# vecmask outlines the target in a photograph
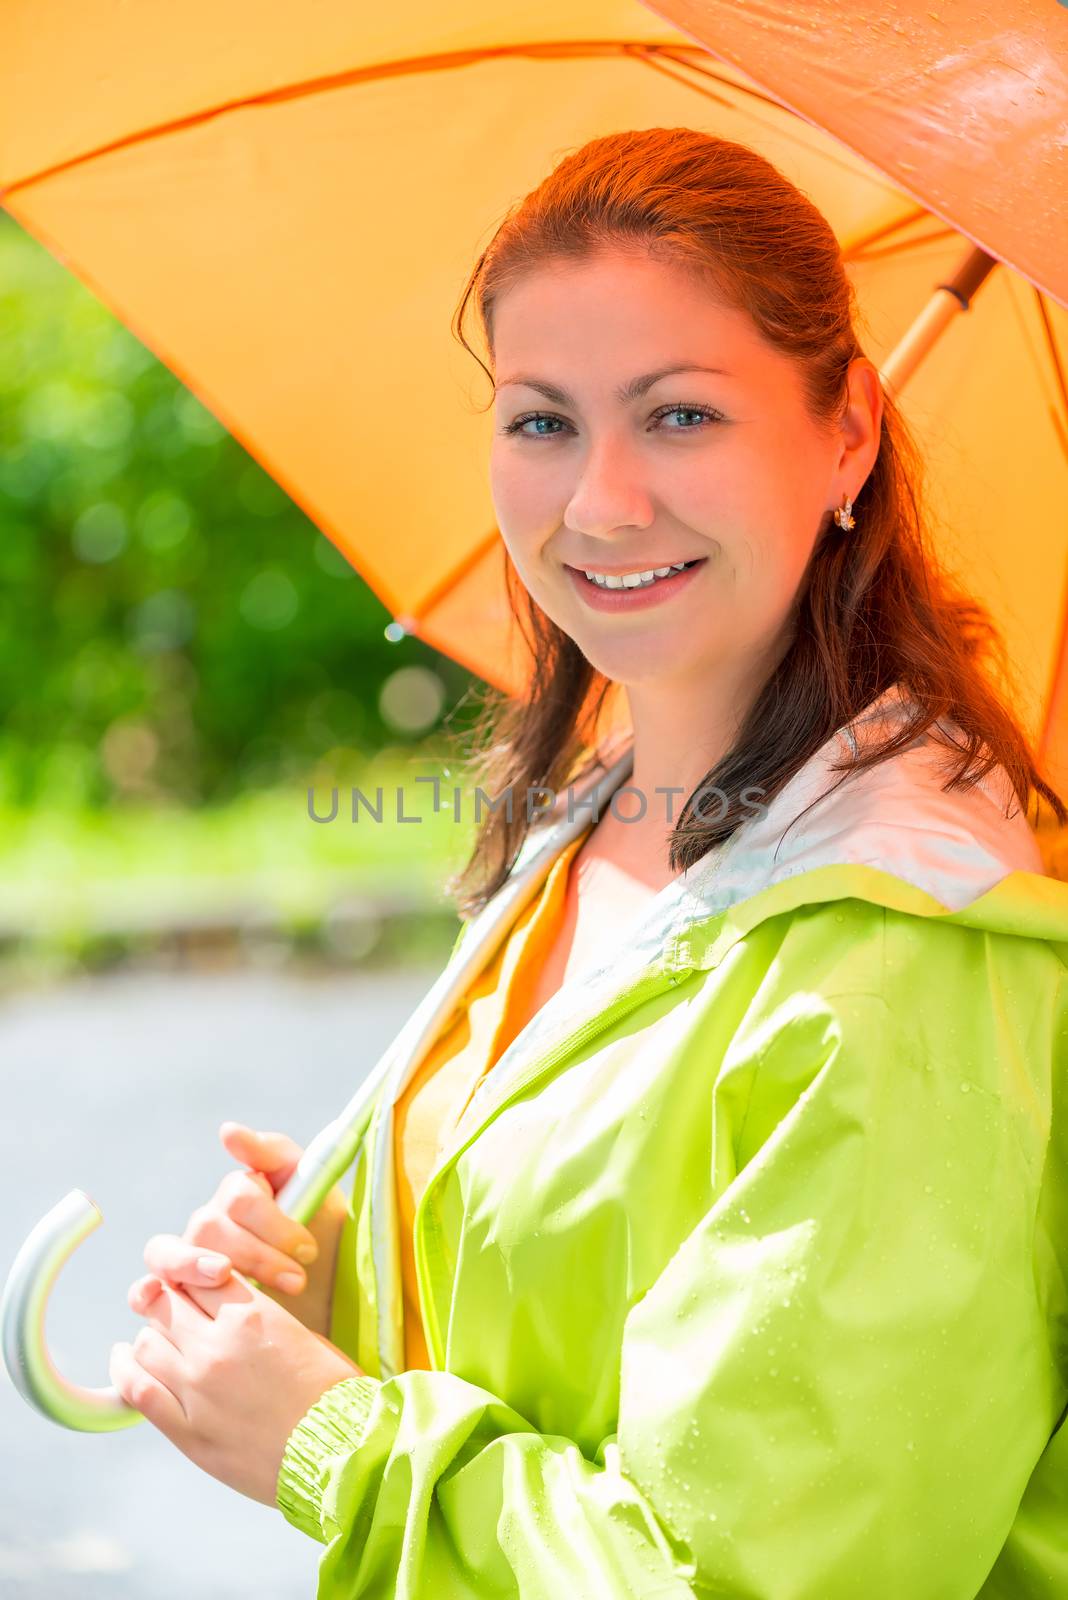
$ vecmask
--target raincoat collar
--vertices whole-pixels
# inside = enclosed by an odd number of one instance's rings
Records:
[[[742,934],[765,917],[800,904],[864,893],[868,899],[921,914],[962,913],[1014,873],[1036,874],[1054,890],[1048,908],[1049,936],[1068,938],[1068,890],[1045,877],[1041,850],[1003,769],[996,766],[974,787],[943,792],[953,754],[928,731],[896,755],[865,771],[843,775],[834,768],[904,726],[911,702],[895,684],[831,737],[799,770],[764,810],[742,824],[723,846],[713,849],[655,894],[598,959],[568,979],[508,1045],[475,1092],[456,1131],[457,1142],[490,1117],[536,1057],[540,1059],[645,974],[677,982],[689,971],[718,962]],[[543,846],[550,857],[560,852],[550,823]],[[520,853],[521,863],[543,845],[539,837]],[[943,721],[939,726],[959,739],[954,723]],[[1033,908],[1039,911],[1044,897],[1040,889]]]

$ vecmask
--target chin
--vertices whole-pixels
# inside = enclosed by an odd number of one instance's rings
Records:
[[[660,649],[643,649],[633,640],[629,648],[605,649],[602,641],[587,643],[580,639],[578,643],[585,657],[598,672],[624,687],[684,675],[697,664],[680,656],[676,640],[665,640]]]

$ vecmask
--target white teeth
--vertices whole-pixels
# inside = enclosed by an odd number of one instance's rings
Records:
[[[618,575],[600,574],[584,568],[586,578],[601,587],[612,589],[646,586],[674,572],[682,570],[688,563],[680,562],[672,565],[640,572]]]

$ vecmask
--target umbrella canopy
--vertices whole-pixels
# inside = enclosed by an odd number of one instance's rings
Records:
[[[995,24],[965,4],[910,0],[885,9],[680,0],[652,10],[632,0],[558,0],[373,11],[338,0],[307,0],[301,8],[205,3],[9,0],[0,27],[0,198],[13,217],[75,272],[202,401],[336,543],[403,625],[500,687],[517,688],[528,670],[508,612],[486,463],[492,426],[487,380],[450,331],[466,276],[504,212],[568,150],[614,129],[689,125],[752,145],[810,196],[835,229],[858,291],[866,353],[892,377],[912,367],[897,396],[930,461],[930,491],[946,558],[998,618],[1028,695],[1019,711],[1054,783],[1068,788],[1068,408],[1061,351],[1068,349],[1068,261],[1063,216],[1068,19],[1038,0],[1003,0]],[[976,243],[999,262],[963,311],[926,338],[919,363],[900,361],[911,328]]]

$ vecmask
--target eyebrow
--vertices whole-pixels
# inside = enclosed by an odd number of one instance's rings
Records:
[[[679,364],[659,369],[637,377],[615,390],[615,397],[619,403],[624,404],[643,395],[658,381],[663,377],[686,372],[700,372],[731,377],[731,373],[724,369],[701,365]],[[510,378],[495,386],[495,393],[510,385],[521,384],[536,390],[553,402],[563,405],[576,405],[574,399],[566,390],[522,373]]]

